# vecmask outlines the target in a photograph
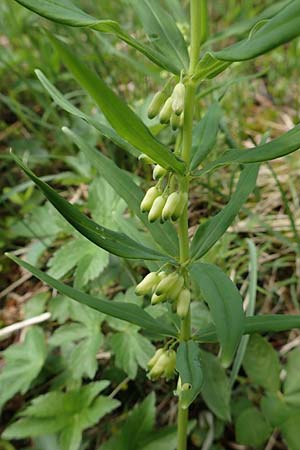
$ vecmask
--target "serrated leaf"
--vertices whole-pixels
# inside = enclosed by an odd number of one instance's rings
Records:
[[[176,330],[172,327],[156,319],[154,319],[141,308],[136,305],[128,303],[112,302],[99,297],[94,297],[62,283],[17,257],[8,253],[7,256],[15,262],[29,271],[35,276],[57,290],[60,293],[94,309],[105,314],[110,315],[137,325],[145,329],[149,329],[151,332],[169,336],[176,336],[177,334]]]
[[[109,261],[108,253],[87,240],[82,238],[72,240],[63,245],[56,251],[48,262],[50,269],[48,273],[55,278],[61,279],[73,269],[77,267],[75,275],[75,287],[82,287],[86,285],[88,281],[95,279],[104,269],[107,265]]]
[[[219,360],[213,355],[202,350],[201,353],[202,367],[203,369],[204,381],[201,393],[205,402],[218,418],[226,421],[230,421],[230,398],[231,394],[229,380],[226,375],[224,368],[221,365]]]
[[[243,362],[243,368],[252,382],[261,386],[270,391],[276,391],[279,389],[280,381],[280,367],[278,355],[269,342],[265,339],[257,334],[251,336],[247,348]]]
[[[154,250],[148,249],[142,245],[137,243],[133,240],[124,234],[117,233],[97,224],[93,221],[89,219],[74,206],[67,201],[48,185],[39,178],[29,169],[25,166],[19,158],[13,155],[13,158],[18,165],[34,182],[41,190],[47,198],[70,224],[86,238],[100,247],[118,256],[137,259],[163,259],[167,258]]]
[[[22,418],[10,426],[5,430],[4,435],[9,439],[16,438],[33,437],[54,432],[60,432],[60,448],[63,450],[76,450],[80,447],[82,431],[95,424],[105,415],[119,406],[119,401],[103,396],[98,395],[109,384],[106,380],[98,382],[92,383],[75,390],[66,392],[66,393],[55,391],[35,398],[32,402],[21,414]]]
[[[144,153],[161,165],[166,168],[182,174],[185,168],[183,162],[181,161],[152,135],[150,131],[134,112],[92,71],[84,64],[79,61],[60,40],[49,36],[54,46],[64,63],[71,72],[78,82],[90,95],[99,107],[111,125],[120,136],[140,151]]]
[[[106,178],[101,176],[93,180],[89,187],[88,204],[92,217],[96,222],[101,223],[105,226],[118,232],[118,216],[123,214],[126,208],[126,203],[122,198],[112,187]]]
[[[137,372],[138,366],[141,366],[145,370],[147,366],[147,363],[153,354],[155,349],[149,340],[137,332],[137,330],[133,330],[129,327],[127,331],[114,333],[111,337],[109,341],[115,356],[115,362],[116,366],[124,370],[131,379],[135,379]]]
[[[181,342],[177,350],[176,357],[176,369],[180,376],[182,386],[183,385],[187,385],[190,387],[186,390],[181,390],[179,394],[181,398],[181,405],[183,409],[188,408],[190,404],[194,401],[200,392],[203,382],[203,377],[199,346],[194,341],[190,340],[186,342]]]
[[[150,224],[147,216],[140,211],[140,204],[144,195],[143,191],[134,183],[130,175],[126,172],[118,167],[116,164],[94,148],[88,145],[77,135],[65,127],[63,130],[67,135],[87,156],[99,173],[102,175],[118,194],[121,197],[125,200],[131,210],[135,213],[150,232],[155,241],[171,255],[178,255],[178,240],[176,232],[173,226],[168,223],[162,225],[156,222],[157,223]]]
[[[221,109],[218,102],[214,102],[210,107],[207,112],[196,127],[193,132],[193,143],[191,161],[190,166],[190,170],[194,170],[208,155],[213,148],[215,144],[219,127],[219,123],[221,115]]]
[[[229,61],[242,61],[254,58],[271,50],[283,44],[292,40],[300,35],[300,5],[298,0],[292,1],[268,21],[257,31],[248,38],[229,47],[214,53],[214,56],[218,59]]]
[[[113,34],[114,35],[146,56],[153,62],[162,67],[175,73],[179,73],[179,70],[170,59],[167,58],[159,52],[150,47],[143,44],[122,30],[118,22],[111,20],[100,20],[86,13],[76,6],[69,0],[64,0],[63,2],[56,0],[40,0],[37,2],[34,0],[15,0],[19,3],[27,8],[48,19],[66,25],[76,27],[86,27],[105,33]]]
[[[246,201],[248,197],[255,187],[259,169],[259,165],[253,164],[242,170],[235,192],[232,195],[227,205],[217,214],[198,227],[191,244],[191,254],[193,259],[198,259],[205,255],[227,230],[232,223],[239,212],[242,206]]]
[[[221,269],[213,265],[200,263],[196,263],[191,266],[190,272],[193,279],[199,288],[205,301],[208,303],[216,328],[216,332],[222,349],[222,360],[224,364],[228,366],[232,360],[234,354],[243,332],[244,324],[244,314],[242,304],[242,299],[240,294],[233,282],[223,273]]]
[[[258,448],[265,443],[272,433],[272,429],[268,423],[265,419],[263,415],[257,408],[252,407],[243,411],[237,419],[235,424],[236,434],[236,439],[239,444],[248,445],[254,448]]]
[[[0,407],[17,393],[21,393],[23,394],[29,389],[31,384],[40,372],[44,364],[47,354],[47,349],[43,332],[41,328],[37,327],[33,327],[28,329],[23,343],[12,345],[2,353],[5,359],[5,365],[0,374],[0,382],[1,386],[0,399]]]
[[[195,172],[195,175],[201,176],[206,173],[208,173],[218,167],[229,164],[250,164],[258,162],[263,162],[285,156],[299,149],[300,147],[300,126],[296,125],[295,127],[272,141],[246,150],[236,150],[238,149],[229,150],[222,156],[209,164],[199,171]]]
[[[145,30],[149,37],[151,43],[155,48],[158,51],[171,60],[179,72],[183,69],[187,69],[189,64],[189,57],[185,41],[174,20],[161,6],[159,0],[129,0],[133,7],[137,12],[143,24]]]

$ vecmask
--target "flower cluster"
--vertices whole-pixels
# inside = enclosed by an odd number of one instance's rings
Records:
[[[176,352],[171,349],[167,350],[163,348],[159,348],[156,352],[152,358],[149,361],[147,365],[149,370],[149,378],[155,380],[161,377],[164,378],[169,379],[173,377],[175,372],[176,360]]]
[[[141,212],[148,212],[148,218],[149,222],[153,222],[160,218],[162,223],[167,220],[175,221],[179,219],[187,203],[188,199],[187,193],[177,191],[170,192],[170,187],[168,184],[164,190],[162,188],[162,184],[158,182],[158,185],[151,187],[146,193],[141,203]],[[156,165],[155,170],[157,167],[161,167]]]
[[[185,96],[185,87],[183,83],[179,81],[176,85],[171,95],[169,97],[166,93],[164,89],[156,93],[151,102],[148,109],[148,117],[152,119],[159,115],[160,124],[171,124],[172,129],[175,130],[183,126],[183,121],[184,102]]]
[[[153,305],[164,302],[169,301],[173,304],[176,309],[177,314],[183,319],[188,313],[190,302],[190,290],[184,287],[185,281],[183,276],[176,272],[172,272],[168,273],[164,271],[159,271],[157,272],[150,272],[136,287],[135,291],[137,295],[144,295],[151,294],[151,304]]]

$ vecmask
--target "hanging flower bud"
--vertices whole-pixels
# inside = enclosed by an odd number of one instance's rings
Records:
[[[165,294],[158,295],[154,292],[151,298],[151,304],[153,305],[157,305],[155,304],[161,303],[167,300],[167,298]]]
[[[168,295],[169,292],[173,287],[177,281],[178,279],[178,274],[176,273],[172,273],[168,275],[162,280],[158,283],[157,287],[155,292],[158,296],[164,294]]]
[[[187,289],[183,289],[180,293],[178,297],[177,304],[177,313],[180,318],[184,319],[187,315],[189,310],[190,304],[190,297],[191,299],[190,291]]]
[[[182,289],[184,285],[184,280],[183,276],[179,276],[176,282],[171,291],[169,291],[169,294],[168,294],[171,300],[176,300],[179,295],[180,294]]]
[[[172,97],[169,97],[164,104],[163,108],[161,110],[159,115],[159,119],[161,124],[168,124],[170,120],[172,112],[172,104],[173,100]]]
[[[171,126],[174,131],[181,127],[181,115],[178,115],[173,112],[170,120]]]
[[[161,195],[156,198],[155,199],[150,210],[148,217],[149,222],[151,223],[161,217],[161,214],[165,204],[166,200],[165,196]]]
[[[167,98],[167,96],[164,91],[160,91],[156,93],[152,99],[149,105],[147,115],[148,113],[148,118],[151,119],[155,118],[159,113],[161,109]]]
[[[184,113],[183,111],[179,117],[180,119],[179,128],[182,128],[184,124]]]
[[[153,160],[147,155],[143,153],[141,154],[140,154],[138,159],[144,163],[147,164],[153,164],[155,163],[154,160]]]
[[[159,277],[157,272],[150,272],[136,287],[134,292],[138,295],[145,295],[150,292],[154,284],[155,285],[159,281]]]
[[[162,212],[162,218],[163,220],[167,220],[171,218],[173,215],[180,201],[180,194],[177,192],[172,192],[168,197],[165,205]]]
[[[181,192],[180,195],[180,200],[173,214],[172,215],[172,220],[175,221],[180,217],[187,203],[188,199],[188,194],[185,192]]]
[[[174,375],[176,363],[176,352],[173,350],[167,350],[169,351],[165,351],[161,354],[149,373],[149,377],[153,380],[155,380],[159,378],[159,377],[163,377],[167,379],[170,379]]]
[[[179,116],[183,112],[184,108],[185,94],[185,87],[183,83],[179,82],[175,87],[172,94],[172,108],[175,114]]]
[[[159,179],[163,177],[167,174],[167,170],[161,166],[160,165],[156,165],[153,171],[153,179],[155,180]]]
[[[168,350],[167,354],[168,360],[167,364],[165,366],[164,373],[163,375],[167,380],[172,378],[173,377],[175,373],[176,361],[176,352],[173,350]]]
[[[154,367],[154,366],[157,362],[160,357],[165,352],[164,348],[157,349],[153,357],[148,361],[147,366],[150,369]]]
[[[156,186],[153,186],[147,191],[141,203],[140,208],[141,212],[148,212],[150,211],[153,204],[153,203],[158,196],[160,196],[161,192],[159,190]]]

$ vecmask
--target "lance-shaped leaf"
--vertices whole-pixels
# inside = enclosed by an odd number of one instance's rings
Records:
[[[100,247],[118,256],[133,259],[165,260],[167,257],[156,251],[146,247],[136,242],[123,233],[119,233],[108,229],[96,223],[81,213],[78,209],[63,198],[53,189],[34,174],[31,170],[26,167],[18,157],[11,155],[18,165],[32,180],[41,190],[45,196],[70,224],[86,238]]]
[[[199,346],[194,341],[190,340],[186,342],[181,342],[177,350],[176,359],[176,369],[180,375],[181,383],[181,389],[179,393],[181,400],[181,405],[184,409],[189,407],[189,406],[195,399],[200,392],[203,382],[203,375],[201,365]]]
[[[140,205],[144,195],[142,190],[132,181],[132,177],[125,171],[121,169],[111,160],[91,146],[87,144],[84,140],[70,130],[64,127],[63,130],[70,139],[83,151],[87,158],[97,170],[106,180],[118,194],[122,198],[125,200],[129,207],[139,218],[148,229],[155,240],[165,251],[174,256],[178,255],[178,240],[176,232],[173,226],[169,223],[161,224],[157,223],[149,223],[147,215],[140,212]]]
[[[215,77],[226,69],[231,63],[231,62],[221,60],[216,58],[211,52],[207,52],[198,63],[196,67],[195,72],[192,78],[195,81],[206,79],[211,79]]]
[[[176,65],[172,60],[160,52],[150,46],[142,44],[142,43],[132,37],[121,28],[118,22],[111,20],[100,20],[88,14],[73,4],[73,2],[69,0],[59,1],[61,0],[15,0],[20,4],[43,17],[48,19],[68,26],[77,27],[85,27],[93,29],[93,30],[114,35],[149,58],[153,62],[163,68],[169,70],[174,73],[180,73],[180,66]]]
[[[189,58],[186,43],[173,18],[161,6],[159,0],[130,0],[130,2],[138,14],[143,24],[144,29],[148,35],[152,45],[166,57],[173,61],[173,62],[179,70],[188,68],[189,62]]]
[[[56,104],[69,113],[84,120],[90,125],[91,125],[107,138],[114,142],[118,146],[134,156],[138,157],[140,153],[136,148],[131,145],[126,141],[119,136],[110,125],[101,121],[99,117],[95,118],[84,113],[70,102],[49,80],[38,68],[35,72],[39,80],[43,86],[45,88]]]
[[[289,154],[299,149],[300,147],[300,125],[298,124],[286,133],[270,142],[245,150],[233,149],[226,152],[219,158],[209,164],[199,171],[194,174],[200,176],[213,170],[218,167],[234,163],[243,164],[248,164],[272,160]]]
[[[231,362],[243,332],[244,326],[244,315],[241,296],[238,290],[232,281],[225,274],[221,269],[214,265],[199,263],[191,265],[190,271],[192,278],[199,288],[204,299],[207,303],[209,307],[216,327],[216,331],[222,350],[222,361],[224,366],[228,366]]]
[[[250,31],[256,24],[271,18],[286,6],[292,0],[279,0],[269,6],[262,11],[256,16],[242,20],[237,21],[239,22],[234,23],[225,29],[208,39],[209,43],[215,42],[233,36],[238,36],[246,33]]]
[[[190,170],[194,169],[207,157],[209,153],[213,148],[215,144],[219,127],[219,123],[221,114],[221,109],[217,101],[210,106],[210,107],[195,129],[193,135],[193,141],[192,154],[190,166]]]
[[[214,55],[217,59],[229,61],[241,61],[251,59],[267,52],[283,44],[292,40],[300,35],[300,4],[299,0],[292,1],[264,25],[257,30],[254,30],[249,38],[235,44],[229,47],[214,53]]]
[[[122,302],[113,301],[113,302],[100,297],[94,297],[88,294],[73,288],[53,278],[30,264],[11,254],[7,253],[6,255],[16,263],[31,273],[36,277],[61,293],[61,294],[71,298],[100,312],[137,325],[154,333],[165,336],[176,336],[177,332],[173,327],[154,318],[147,313],[140,307],[135,304]]]
[[[253,164],[243,169],[240,176],[236,189],[227,205],[217,214],[198,227],[192,242],[191,245],[191,255],[194,260],[198,259],[205,255],[210,249],[220,238],[226,231],[237,215],[240,209],[247,199],[249,195],[255,187],[259,166],[258,164]]]
[[[282,314],[274,315],[269,314],[267,315],[253,316],[249,317],[245,317],[243,327],[243,334],[266,333],[279,332],[288,331],[292,329],[300,329],[300,315],[280,315]],[[201,330],[196,336],[198,341],[203,342],[217,342],[218,339],[215,326],[210,326],[204,330]]]
[[[90,95],[99,107],[109,122],[119,135],[126,141],[164,167],[182,173],[184,172],[184,163],[181,161],[152,135],[150,131],[134,112],[121,99],[91,70],[87,66],[77,59],[61,41],[49,35],[50,39],[57,51],[63,62],[71,72],[78,82]]]

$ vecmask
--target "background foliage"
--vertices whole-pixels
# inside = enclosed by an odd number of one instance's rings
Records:
[[[77,150],[61,131],[62,125],[74,131],[88,144],[95,145],[122,168],[134,173],[131,177],[138,184],[151,179],[151,172],[96,130],[90,127],[75,114],[71,115],[54,104],[34,73],[39,68],[59,90],[68,93],[67,100],[101,124],[107,125],[92,103],[61,65],[47,38],[40,32],[40,23],[64,38],[108,83],[124,95],[147,124],[146,109],[151,95],[161,84],[163,75],[152,63],[112,37],[83,29],[79,31],[47,22],[9,0],[4,0],[0,6],[0,35],[2,50],[0,54],[1,103],[0,107],[1,165],[1,248],[23,256],[32,264],[48,268],[48,275],[63,279],[97,297],[105,296],[115,302],[132,302],[138,306],[141,300],[134,295],[132,287],[143,272],[138,262],[116,259],[83,238],[68,225],[16,167],[6,149],[11,147],[38,175],[58,188],[62,195],[100,223],[116,231],[121,229],[137,239],[135,218],[124,216],[125,204],[102,176],[98,175],[86,155]],[[60,295],[33,279],[6,258],[1,256],[1,326],[48,312],[52,315],[46,322],[1,338],[0,404],[2,409],[3,448],[69,449],[84,448],[105,450],[134,448],[141,450],[176,448],[175,418],[176,404],[165,382],[150,383],[144,370],[160,339],[153,333],[141,333],[139,326],[105,316]],[[297,450],[300,419],[299,348],[298,331],[262,336],[255,335],[249,340],[244,360],[234,379],[228,380],[216,357],[206,351],[202,351],[205,379],[202,395],[192,408],[190,444],[192,448],[214,449],[233,448],[235,443],[258,449],[273,441],[272,448]],[[256,190],[227,234],[206,255],[205,262],[215,262],[230,274],[251,306],[251,287],[257,290],[256,313],[299,313],[300,238],[299,233],[299,153],[262,165]],[[215,148],[211,155],[215,158],[225,145],[235,148],[257,145],[267,135],[275,139],[299,121],[299,39],[244,65],[236,64],[215,81],[205,81],[199,99],[201,107],[216,118]],[[216,49],[238,36],[246,35],[252,18],[273,2],[216,1],[211,8],[211,35]],[[224,166],[221,176],[209,172],[201,184],[193,188],[191,203],[191,228],[223,208],[236,180]],[[135,37],[143,39],[137,17],[130,1],[98,3],[82,0],[77,4],[97,17],[118,18],[127,32],[135,28]],[[203,301],[193,304],[194,329],[205,329],[213,322]],[[176,2],[165,0],[164,4],[185,30],[185,13]],[[252,241],[252,258],[248,269],[249,249],[245,236]],[[152,315],[162,316],[164,312],[148,306],[147,311]],[[223,100],[219,109],[213,102],[221,96]],[[225,35],[217,34],[227,27],[232,31]],[[156,122],[152,127],[154,133],[161,128]],[[166,143],[171,139],[167,132],[163,137]],[[214,344],[208,344],[207,350],[214,351]],[[16,413],[19,420],[10,426]]]

